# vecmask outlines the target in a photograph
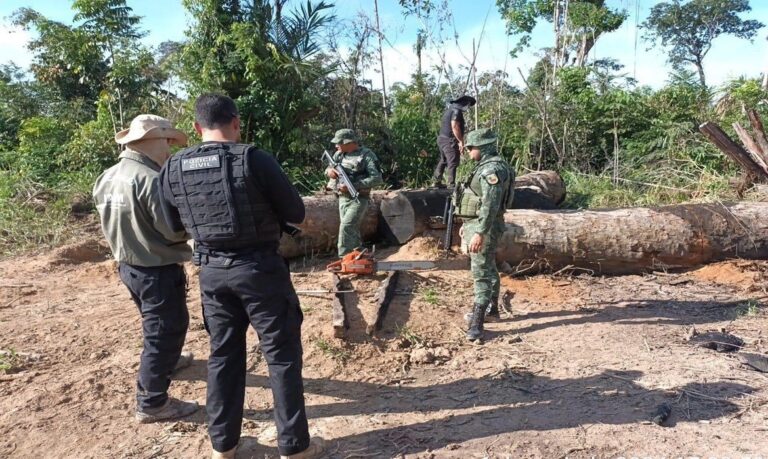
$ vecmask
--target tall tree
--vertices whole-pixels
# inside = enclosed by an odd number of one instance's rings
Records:
[[[512,35],[520,35],[520,39],[512,54],[516,54],[529,45],[532,31],[539,22],[543,20],[553,24],[555,37],[555,42],[552,51],[553,64],[557,69],[569,63],[584,66],[588,56],[595,43],[602,35],[617,30],[623,23],[627,16],[626,11],[612,9],[606,5],[606,0],[497,0],[497,6],[507,25],[507,34]]]
[[[744,39],[752,39],[763,24],[755,20],[742,20],[738,14],[751,11],[748,0],[692,0],[684,4],[679,0],[673,0],[668,3],[659,3],[652,8],[649,16],[642,26],[646,30],[643,38],[653,43],[660,42],[662,46],[670,47],[669,61],[676,69],[680,69],[686,65],[691,64],[695,66],[702,86],[706,86],[703,60],[711,48],[714,40],[721,35],[732,35]]]
[[[134,61],[144,61],[143,64],[149,64],[152,59],[147,56],[147,51],[137,45],[137,41],[146,34],[138,29],[141,17],[134,15],[132,8],[128,7],[125,0],[75,0],[72,7],[76,12],[74,20],[83,22],[80,26],[102,49],[110,67],[106,82],[108,93],[115,96],[108,99],[116,131],[125,125],[126,92],[131,91],[135,93],[147,83],[138,71],[132,75],[137,69]],[[117,106],[117,115],[115,116],[112,107],[113,98]],[[150,65],[140,65],[140,67],[149,67]]]
[[[317,103],[306,90],[323,75],[331,71],[334,66],[312,60],[321,50],[319,35],[334,18],[328,11],[334,6],[322,0],[316,3],[309,0],[287,14],[283,9],[288,0],[193,0],[184,0],[183,4],[191,14],[193,21],[187,33],[188,39],[183,51],[184,77],[193,93],[208,91],[222,91],[237,101],[241,112],[245,141],[258,143],[277,155],[288,152],[296,130],[304,125],[318,110]]]
[[[109,69],[98,45],[86,31],[77,27],[72,27],[56,21],[50,20],[31,8],[23,8],[15,11],[12,17],[14,24],[22,27],[26,30],[35,30],[38,36],[27,44],[28,48],[34,55],[31,70],[37,81],[53,89],[58,97],[65,102],[85,102],[86,106],[97,99]]]

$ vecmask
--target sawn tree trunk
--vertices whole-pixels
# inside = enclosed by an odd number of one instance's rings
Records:
[[[505,213],[506,231],[500,240],[497,252],[497,262],[508,262],[514,272],[556,271],[568,267],[581,268],[601,274],[619,274],[638,273],[651,270],[690,268],[703,264],[729,258],[768,259],[768,203],[744,202],[736,204],[695,204],[668,206],[659,208],[633,208],[598,211],[554,211],[512,210]]]

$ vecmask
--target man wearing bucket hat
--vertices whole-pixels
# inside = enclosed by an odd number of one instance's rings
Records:
[[[323,451],[322,438],[310,439],[303,389],[301,328],[303,316],[287,265],[278,252],[282,223],[301,223],[305,217],[305,208],[301,197],[272,154],[250,145],[240,143],[241,127],[237,106],[231,98],[218,94],[202,94],[195,102],[195,128],[204,142],[181,151],[168,161],[161,172],[163,209],[175,228],[184,229],[197,241],[192,262],[201,267],[199,276],[205,326],[210,338],[206,406],[213,459],[234,459],[241,434],[246,386],[246,334],[250,325],[256,330],[269,373],[269,380],[274,402],[274,416],[277,429],[277,443],[281,458],[306,459],[318,457]]]
[[[470,253],[471,268],[474,284],[474,303],[469,319],[469,327],[466,335],[469,340],[481,340],[486,312],[491,316],[499,317],[498,304],[500,288],[500,280],[495,260],[496,251],[498,240],[505,228],[503,217],[505,209],[512,206],[514,173],[506,161],[498,155],[496,145],[496,135],[489,129],[478,129],[467,134],[466,144],[471,159],[477,162],[469,177],[461,186],[458,193],[460,197],[456,207],[456,216],[464,219],[460,234]]]
[[[186,277],[182,264],[192,258],[185,231],[173,231],[163,216],[159,201],[159,171],[171,154],[170,145],[186,145],[187,135],[173,127],[169,120],[153,115],[140,115],[132,121],[129,128],[116,134],[115,141],[125,147],[117,164],[108,169],[97,179],[93,189],[93,197],[100,216],[101,227],[113,254],[119,265],[119,273],[142,317],[143,346],[137,380],[137,404],[135,418],[142,423],[169,420],[189,415],[197,410],[197,403],[177,400],[167,396],[172,372],[190,364],[193,358],[192,353],[182,353],[189,319],[186,301]]]
[[[465,124],[463,113],[470,107],[475,105],[476,101],[473,97],[464,95],[454,100],[450,100],[448,105],[443,114],[440,131],[437,140],[440,155],[438,164],[434,172],[434,186],[444,189],[443,176],[446,172],[447,185],[453,187],[455,183],[456,170],[460,161],[460,154],[464,147],[464,138]]]
[[[337,186],[338,175],[333,168],[326,169],[326,175],[331,179],[327,187],[337,190],[339,201],[340,224],[338,240],[338,256],[342,257],[362,245],[360,230],[360,225],[368,207],[371,189],[383,183],[382,176],[378,164],[378,159],[374,152],[367,148],[360,145],[359,139],[354,131],[350,129],[337,130],[331,142],[336,145],[337,150],[333,157],[333,161],[341,164],[359,195],[357,199],[352,199],[344,185]]]

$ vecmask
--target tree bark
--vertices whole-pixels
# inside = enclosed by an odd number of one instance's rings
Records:
[[[633,208],[612,210],[568,212],[556,211],[512,210],[505,213],[506,231],[501,238],[497,251],[497,262],[508,262],[518,273],[532,273],[542,271],[555,271],[570,267],[587,270],[599,274],[630,274],[662,269],[681,269],[730,258],[765,259],[768,255],[768,221],[764,217],[768,211],[768,203],[745,203],[734,204],[696,204],[669,206],[658,208]]]
[[[280,242],[280,252],[284,257],[313,256],[335,251],[337,243],[339,226],[340,222],[337,197],[331,193],[311,196],[303,198],[306,214],[304,222],[296,226],[302,230],[301,234],[295,237],[284,235]],[[365,216],[361,225],[361,233],[363,240],[371,240],[376,237],[379,218],[379,208],[381,199],[385,192],[381,191],[372,193],[370,204]]]
[[[383,236],[391,242],[404,243],[411,238],[432,228],[429,222],[431,217],[442,216],[446,199],[450,192],[445,189],[428,189],[422,190],[387,191],[374,191],[371,196],[371,201],[361,226],[362,241],[374,241]],[[301,234],[295,237],[283,235],[280,245],[280,253],[287,258],[325,254],[335,251],[337,243],[339,225],[338,200],[334,194],[326,193],[303,198],[306,211],[305,221],[296,226],[302,230]],[[560,176],[555,171],[543,171],[522,175],[516,179],[515,208],[555,209],[565,196],[565,186]],[[381,215],[384,211],[388,212],[391,219],[390,223]],[[399,227],[397,239],[392,237],[394,227]]]
[[[764,156],[768,156],[768,142],[762,122],[757,112],[753,109],[748,109],[747,114],[754,132],[755,138]]]
[[[738,122],[733,123],[733,127],[739,138],[743,143],[753,162],[758,165],[765,175],[768,176],[768,160],[755,140]]]
[[[699,126],[699,130],[714,144],[724,153],[741,167],[751,180],[757,179],[758,177],[765,178],[765,174],[761,168],[756,164],[745,150],[731,139],[717,124],[710,122],[706,122]]]

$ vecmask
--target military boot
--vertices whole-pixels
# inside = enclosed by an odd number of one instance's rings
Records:
[[[500,320],[499,303],[499,297],[493,297],[490,302],[486,311],[486,320],[490,322],[491,321],[496,321]]]
[[[486,309],[484,322],[495,322],[500,320],[500,314],[498,306],[498,298],[492,298]],[[464,316],[465,321],[468,325],[472,322],[473,311],[469,311]]]
[[[467,339],[471,341],[482,340],[483,330],[484,330],[483,325],[486,309],[489,306],[482,304],[475,304],[473,307],[472,315],[466,335]]]

